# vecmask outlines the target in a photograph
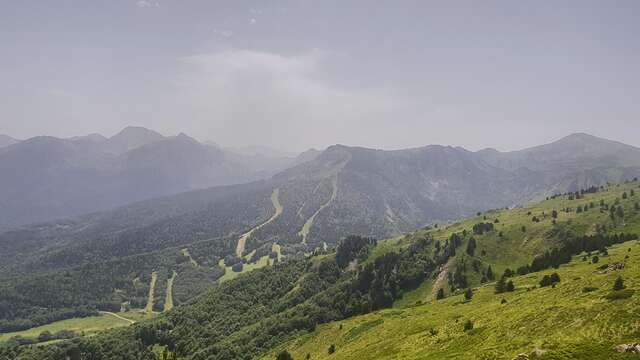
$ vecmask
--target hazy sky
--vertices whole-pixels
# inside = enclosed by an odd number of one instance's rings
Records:
[[[331,0],[240,1],[136,0],[72,1],[0,0],[0,133],[22,138],[38,135],[71,136],[96,132],[109,136],[127,125],[145,126],[169,135],[181,132],[225,145],[267,145],[291,151],[340,143],[381,148],[403,148],[435,143],[460,145],[474,150],[489,146],[509,150],[547,142],[573,132],[586,132],[640,146],[640,1],[363,1]]]

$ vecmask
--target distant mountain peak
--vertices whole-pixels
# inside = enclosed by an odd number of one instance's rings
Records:
[[[198,142],[197,140],[192,137],[189,136],[183,132],[182,132],[175,136],[176,140],[177,139],[185,141],[194,142]]]
[[[113,153],[120,154],[147,144],[165,139],[165,137],[157,132],[143,127],[132,126],[128,126],[107,140],[105,151]]]
[[[110,138],[111,139],[126,136],[151,136],[159,138],[165,137],[157,132],[144,127],[134,126],[127,126],[122,130],[118,133]]]
[[[609,140],[602,138],[597,137],[587,133],[581,132],[576,132],[578,133],[573,133],[564,137],[557,141],[559,142],[576,141],[594,141],[592,140],[603,141],[601,140],[609,141]]]

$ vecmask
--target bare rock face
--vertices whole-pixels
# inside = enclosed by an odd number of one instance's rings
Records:
[[[615,347],[614,348],[615,351],[621,353],[640,353],[640,343],[636,343],[632,344],[622,344]]]

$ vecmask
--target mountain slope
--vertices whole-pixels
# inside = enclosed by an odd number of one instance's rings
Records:
[[[494,283],[476,287],[471,301],[465,301],[463,293],[438,301],[431,301],[419,306],[401,310],[386,310],[320,326],[311,335],[291,341],[263,358],[272,359],[281,351],[287,349],[295,359],[304,359],[309,353],[312,359],[433,359],[454,358],[477,359],[514,359],[519,354],[545,359],[636,359],[638,354],[617,353],[614,349],[617,345],[637,343],[637,334],[634,330],[633,317],[640,307],[637,292],[640,288],[640,273],[636,265],[640,260],[640,247],[635,241],[614,246],[603,260],[610,264],[628,264],[622,270],[599,270],[601,265],[583,261],[581,256],[576,256],[571,263],[554,270],[512,278],[517,287],[513,293],[494,294]],[[611,290],[617,276],[623,277],[632,297],[612,301],[606,297],[616,293]],[[539,288],[540,279],[557,272],[561,280],[556,287]],[[473,330],[464,331],[464,323],[472,321]],[[336,351],[332,354],[327,351],[333,345]]]
[[[73,219],[29,226],[0,234],[0,274],[15,277],[5,283],[12,286],[19,277],[33,277],[34,288],[47,283],[47,276],[73,270],[73,276],[80,276],[82,268],[86,277],[101,277],[90,265],[121,261],[151,253],[169,253],[163,257],[174,259],[185,247],[209,273],[216,273],[224,267],[228,271],[241,271],[265,265],[275,245],[288,257],[333,247],[345,236],[355,234],[381,239],[417,229],[433,223],[447,221],[488,209],[513,206],[548,193],[547,188],[576,190],[576,184],[613,181],[635,174],[633,168],[612,167],[597,171],[585,165],[583,173],[600,175],[574,178],[575,172],[557,170],[552,173],[522,168],[515,170],[490,164],[478,154],[460,148],[436,146],[396,151],[385,151],[336,145],[329,148],[311,160],[279,173],[269,180],[226,187],[216,187],[138,203],[110,211]],[[157,187],[164,191],[178,184],[190,183],[192,179],[187,175],[174,177],[171,169],[180,169],[180,173],[198,172],[204,163],[223,168],[226,159],[217,149],[202,145],[185,136],[177,136],[143,146],[117,158],[129,160],[134,176],[150,181],[157,177],[156,185],[136,189],[137,196]],[[79,302],[66,301],[73,288],[50,297],[60,302],[46,310],[55,313],[65,308],[135,299],[136,295],[107,288],[104,292],[84,298]],[[114,274],[115,282],[129,283],[154,267],[146,261],[125,274]],[[60,154],[50,151],[51,161],[65,163],[77,144],[62,141]],[[521,260],[532,253],[515,251],[509,256]],[[170,262],[163,265],[164,273],[172,274]],[[278,202],[277,213],[271,198],[276,192]],[[186,157],[169,155],[175,150]],[[528,242],[520,247],[535,246],[540,245]],[[155,154],[164,154],[158,164]],[[243,250],[240,258],[236,256],[237,248]],[[88,154],[91,147],[81,153]]]
[[[541,349],[549,359],[578,359],[629,358],[613,351],[612,346],[635,341],[637,331],[632,320],[640,307],[636,294],[640,284],[640,274],[634,264],[640,259],[637,241],[640,225],[639,185],[638,181],[559,196],[525,208],[491,211],[450,225],[421,230],[403,237],[380,242],[358,237],[345,238],[335,252],[319,253],[308,258],[296,258],[243,275],[212,289],[192,304],[180,306],[154,320],[92,338],[49,347],[47,353],[67,354],[71,351],[91,351],[95,359],[114,357],[125,359],[145,358],[153,348],[162,347],[184,359],[229,359],[265,356],[271,358],[284,349],[303,359],[309,352],[312,358],[387,358],[432,359],[463,356],[481,359],[510,359],[519,353]],[[432,286],[445,268],[453,274],[444,282],[446,299],[435,301],[425,290]],[[497,280],[502,273],[515,283],[515,290],[495,295],[496,281],[489,279],[489,267]],[[12,349],[21,353],[16,359],[42,359],[46,354],[35,347]],[[558,271],[561,281],[555,287],[535,288],[543,276]],[[610,290],[617,275],[624,277],[627,290],[618,293]],[[475,288],[472,301],[463,301],[462,294],[467,287]],[[467,320],[472,320],[473,330],[463,331]],[[335,345],[334,355],[328,353],[330,345]],[[601,261],[596,264],[592,258],[597,255]],[[400,304],[409,297],[414,300]],[[509,275],[515,271],[524,275]],[[393,310],[379,310],[394,306]]]

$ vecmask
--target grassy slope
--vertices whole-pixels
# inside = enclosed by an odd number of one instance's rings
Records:
[[[157,281],[158,275],[156,271],[152,272],[149,289],[148,300],[147,304],[145,308],[145,311],[150,314],[153,313],[155,286]]]
[[[609,257],[604,258],[596,265],[581,261],[581,256],[558,270],[550,270],[513,278],[517,290],[513,293],[495,296],[493,283],[477,288],[472,302],[462,302],[462,295],[455,295],[440,301],[433,301],[430,296],[433,279],[428,281],[396,303],[396,308],[321,326],[313,333],[302,336],[280,347],[265,358],[273,357],[275,352],[286,348],[299,360],[309,353],[312,359],[331,357],[338,359],[397,358],[418,359],[474,358],[481,359],[510,359],[520,352],[529,352],[536,348],[547,350],[546,359],[591,359],[626,358],[612,353],[611,346],[626,342],[637,342],[640,337],[640,322],[635,314],[640,310],[640,292],[627,299],[613,302],[605,299],[618,273],[625,278],[628,288],[640,291],[640,246],[636,241],[612,247]],[[547,201],[521,209],[494,211],[439,229],[420,231],[406,237],[383,242],[374,252],[374,256],[391,251],[429,233],[437,239],[445,240],[452,233],[470,229],[477,222],[499,220],[494,233],[476,237],[478,242],[477,257],[492,266],[497,275],[509,267],[513,269],[530,262],[533,256],[552,245],[554,240],[544,235],[551,229],[551,210],[559,210],[558,222],[565,224],[579,234],[590,233],[595,223],[605,224],[614,232],[640,232],[640,216],[633,208],[633,203],[640,200],[640,194],[621,201],[627,215],[624,223],[619,221],[614,229],[607,212],[601,213],[597,207],[601,198],[610,204],[631,188],[638,190],[638,183],[608,187],[606,191],[588,195],[579,200],[569,200],[565,197]],[[557,271],[563,280],[557,288],[526,289],[536,286],[542,275]],[[630,257],[624,270],[599,274],[595,268],[606,263],[623,262],[627,253]],[[595,208],[581,214],[561,212],[562,208],[587,204],[595,202]],[[467,318],[475,322],[475,329],[465,334],[462,328]],[[331,344],[336,344],[337,352],[329,356],[327,350]],[[583,287],[598,287],[596,292],[582,293]],[[536,224],[530,219],[535,215],[542,219]],[[434,336],[428,331],[434,328],[439,333]],[[502,297],[509,302],[505,305],[499,304]],[[424,305],[414,306],[420,300]],[[497,236],[501,230],[504,237]],[[526,232],[520,230],[524,224]]]
[[[474,224],[481,222],[493,222],[496,218],[500,223],[494,223],[495,231],[481,235],[474,235],[478,244],[475,257],[485,264],[491,265],[496,276],[503,273],[506,268],[514,270],[518,267],[530,263],[534,256],[555,245],[555,240],[545,236],[552,227],[551,211],[558,211],[558,223],[567,225],[577,234],[585,234],[593,231],[595,223],[605,225],[613,232],[640,233],[640,214],[633,210],[634,203],[640,200],[638,182],[629,184],[608,186],[605,190],[594,194],[585,194],[583,199],[573,200],[563,197],[545,201],[522,208],[506,210],[492,210],[475,217],[448,225],[408,235],[395,243],[404,247],[416,239],[431,234],[434,238],[443,242],[456,232],[471,231]],[[625,222],[618,221],[614,224],[609,217],[608,211],[600,212],[599,207],[600,199],[611,206],[617,198],[621,199],[623,192],[630,193],[631,188],[635,190],[636,195],[620,202],[625,208]],[[395,306],[401,307],[413,304],[417,301],[430,300],[431,283],[426,283],[417,290],[407,294]],[[576,207],[590,204],[594,203],[595,207],[586,212],[576,213]],[[567,213],[560,210],[568,207],[573,208],[572,212]],[[542,220],[537,223],[532,221],[533,215]],[[527,230],[522,233],[522,226]],[[467,245],[461,247],[462,252]],[[499,236],[502,231],[503,237]]]
[[[171,277],[167,280],[166,295],[166,296],[164,304],[164,312],[168,311],[172,309],[174,305],[173,300],[173,284],[177,275],[178,274],[174,271]]]
[[[517,290],[513,293],[495,295],[492,283],[476,289],[471,302],[464,302],[461,294],[407,309],[390,309],[342,321],[319,326],[314,333],[297,339],[281,347],[289,350],[297,360],[310,353],[312,359],[332,358],[343,359],[403,358],[408,359],[510,359],[520,352],[528,353],[537,348],[548,351],[544,359],[597,359],[624,358],[613,353],[612,346],[623,343],[639,341],[640,323],[637,314],[640,309],[640,292],[628,299],[612,301],[604,298],[609,292],[615,278],[621,274],[625,280],[627,288],[640,290],[640,245],[635,241],[612,247],[609,255],[596,265],[576,259],[558,270],[562,281],[555,289],[550,287],[527,290],[536,286],[541,277],[557,270],[551,270],[513,278]],[[631,256],[626,261],[627,265],[623,270],[600,273],[595,270],[602,263],[624,262],[627,254]],[[463,324],[468,318],[474,322],[474,331],[463,332]],[[338,348],[335,354],[329,356],[326,351],[332,343]],[[588,293],[581,292],[584,287],[597,287],[596,291]],[[430,329],[435,329],[438,335],[431,335]],[[507,300],[507,304],[500,304],[503,298]]]
[[[130,322],[122,320],[109,314],[103,314],[103,315],[80,318],[76,318],[64,320],[18,332],[6,333],[0,334],[0,342],[6,341],[15,336],[19,336],[27,338],[37,338],[40,333],[47,331],[54,333],[63,330],[71,330],[80,334],[90,335],[101,331],[117,327],[126,326],[130,325]],[[116,313],[119,315],[129,319],[136,320],[137,316],[129,313]]]

